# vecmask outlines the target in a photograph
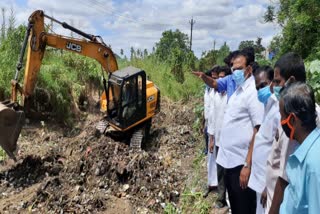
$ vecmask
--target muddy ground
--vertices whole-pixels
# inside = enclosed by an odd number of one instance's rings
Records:
[[[189,174],[195,153],[195,147],[199,140],[194,138],[192,126],[195,119],[193,111],[194,106],[176,103],[163,99],[161,107],[161,112],[153,119],[150,138],[144,151],[131,151],[125,141],[117,141],[105,135],[99,138],[95,136],[95,124],[101,119],[101,115],[88,113],[73,129],[66,129],[56,123],[48,121],[33,121],[25,126],[19,139],[20,153],[17,163],[4,162],[0,163],[0,213],[162,213],[167,202],[179,206],[179,200]]]

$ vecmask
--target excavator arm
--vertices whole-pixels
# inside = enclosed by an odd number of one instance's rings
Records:
[[[46,46],[73,52],[85,56],[92,58],[98,61],[107,73],[111,73],[119,69],[118,67],[116,59],[111,49],[103,42],[101,38],[85,33],[65,23],[62,23],[55,19],[46,15],[40,10],[33,13],[29,18],[30,33],[27,30],[28,38],[29,47],[27,53],[27,60],[25,70],[23,89],[17,82],[18,74],[12,82],[12,95],[11,99],[13,103],[17,101],[17,91],[21,92],[23,97],[21,105],[24,105],[24,103],[33,93],[44,55]],[[45,32],[44,21],[45,16],[46,17],[60,24],[64,27],[73,31],[85,37],[90,40],[82,39],[77,39],[60,35],[52,34]],[[97,40],[100,38],[100,41]]]

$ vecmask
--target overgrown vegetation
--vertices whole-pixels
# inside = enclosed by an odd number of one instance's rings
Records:
[[[308,82],[315,92],[315,96],[317,103],[320,103],[320,60],[313,60],[315,61],[308,62],[306,63],[307,75]]]
[[[279,47],[278,55],[281,55],[289,51],[293,51],[301,55],[304,59],[313,60],[319,58],[320,54],[320,31],[319,27],[320,15],[320,1],[316,0],[301,0],[297,1],[283,1],[271,2],[267,9],[265,13],[264,18],[266,22],[273,22],[278,24],[282,29],[281,34],[274,38],[274,42],[278,43],[278,49]]]
[[[320,19],[320,1],[316,0],[301,0],[299,1],[287,1],[271,2],[264,15],[264,20],[267,22],[272,22],[278,24],[282,29],[281,33],[274,36],[269,46],[270,50],[275,52],[276,54],[275,60],[285,53],[292,51],[298,53],[304,59],[307,71],[307,81],[312,86],[315,91],[316,99],[319,104],[320,100],[320,96],[319,92],[320,88],[320,83],[319,79],[320,75],[320,65],[319,61],[320,53],[320,30],[318,26]]]

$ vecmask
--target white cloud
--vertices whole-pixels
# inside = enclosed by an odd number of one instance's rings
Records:
[[[279,30],[276,25],[263,23],[262,17],[269,0],[245,0],[241,1],[233,0],[161,0],[157,1],[149,0],[120,1],[112,0],[27,0],[25,5],[18,5],[16,1],[12,0],[3,0],[0,5],[12,5],[16,12],[16,18],[18,23],[26,23],[29,15],[36,9],[42,9],[49,15],[73,25],[85,32],[92,34],[100,34],[104,39],[107,44],[110,44],[115,52],[119,53],[122,47],[128,56],[131,46],[142,49],[146,48],[150,51],[155,44],[160,38],[163,31],[171,29],[179,29],[186,34],[190,35],[190,27],[189,20],[193,17],[196,22],[194,26],[193,39],[193,49],[198,57],[202,51],[211,49],[215,40],[217,49],[226,41],[231,47],[231,49],[236,49],[241,40],[255,40],[258,36],[263,38],[263,44],[266,45]],[[55,32],[70,36],[70,32],[55,25]]]
[[[143,41],[148,40],[149,49],[151,49],[152,45],[159,40],[162,32],[167,29],[174,29],[178,28],[185,33],[190,34],[190,26],[189,21],[193,15],[196,22],[194,26],[193,41],[193,49],[198,57],[204,49],[205,50],[212,48],[214,39],[217,41],[217,47],[221,46],[225,41],[230,45],[232,49],[236,49],[241,40],[256,40],[257,37],[263,37],[263,44],[267,45],[265,39],[269,42],[273,35],[279,30],[273,24],[267,23],[263,23],[263,16],[265,9],[266,0],[261,0],[257,3],[253,1],[247,1],[248,5],[237,6],[236,1],[228,0],[218,0],[212,1],[198,0],[176,1],[165,2],[159,1],[156,3],[146,0],[141,0],[137,6],[135,2],[127,2],[122,5],[115,5],[116,9],[135,20],[125,19],[123,17],[117,18],[112,22],[105,23],[104,27],[113,29],[115,31],[129,35],[137,35],[132,37],[126,37],[126,42],[121,44],[122,36],[116,37],[108,37],[110,41],[120,45],[135,44],[139,44]],[[120,47],[126,49],[130,49],[127,47]],[[141,34],[141,39],[138,38]]]

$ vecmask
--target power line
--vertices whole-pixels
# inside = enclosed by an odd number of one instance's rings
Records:
[[[140,24],[142,23],[139,21],[143,21],[143,19],[136,19],[123,15],[120,14],[116,11],[109,8],[107,9],[102,9],[106,6],[96,0],[89,0],[89,4],[87,0],[81,1],[88,4],[87,5],[92,7],[92,5],[90,5],[90,3],[94,5],[96,6],[95,9],[96,9],[103,13],[107,13],[114,16],[125,19],[126,20],[133,23]]]

